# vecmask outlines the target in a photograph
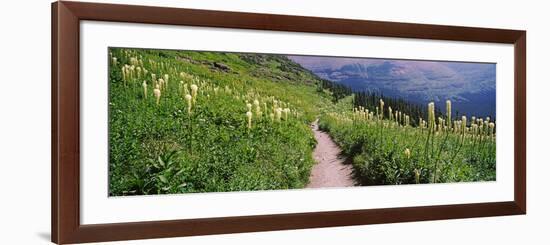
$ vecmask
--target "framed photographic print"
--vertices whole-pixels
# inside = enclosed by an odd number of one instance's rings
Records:
[[[52,242],[74,243],[323,227],[526,214],[525,134],[526,31],[310,17],[61,1],[52,4]]]

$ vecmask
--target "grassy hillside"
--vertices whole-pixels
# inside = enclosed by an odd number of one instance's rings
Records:
[[[370,93],[353,92],[349,87],[320,78],[284,56],[255,54],[111,48],[109,78],[109,192],[111,196],[180,193],[265,190],[303,188],[307,185],[314,161],[312,153],[316,143],[309,125],[318,117],[321,129],[329,133],[352,163],[356,182],[365,185],[488,181],[496,179],[496,127],[493,119],[453,115],[450,101],[446,102],[445,114],[433,102],[426,107],[402,100]]]
[[[317,88],[318,78],[282,56],[182,51],[124,49],[112,48],[110,52],[111,58],[109,101],[110,124],[109,143],[109,190],[111,195],[126,195],[225,191],[301,188],[307,183],[313,161],[311,153],[315,143],[308,125],[319,112],[319,108],[327,108],[331,102],[330,93]]]

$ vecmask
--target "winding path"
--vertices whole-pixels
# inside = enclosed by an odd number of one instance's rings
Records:
[[[317,163],[313,166],[309,180],[309,184],[305,188],[338,187],[347,187],[354,186],[354,182],[352,178],[352,166],[344,164],[344,160],[340,156],[341,150],[327,133],[319,130],[318,123],[318,118],[311,126],[313,132],[317,143],[313,153],[313,157]]]

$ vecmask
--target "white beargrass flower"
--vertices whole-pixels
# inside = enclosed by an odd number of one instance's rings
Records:
[[[252,104],[248,103],[246,103],[247,111],[251,111],[252,108]]]
[[[430,102],[428,105],[428,127],[432,129],[434,129],[435,123],[435,106],[434,102]]]
[[[276,120],[279,121],[281,120],[281,116],[282,110],[281,108],[276,108],[275,112]]]
[[[186,83],[184,83],[183,86],[183,93],[185,94],[189,94],[188,84]]]
[[[159,80],[158,78],[158,83],[160,87],[161,90],[164,90],[165,88],[165,82],[161,77]]]
[[[198,90],[198,86],[195,84],[193,84],[190,86],[192,94],[191,94],[194,98],[197,94]]]
[[[147,99],[147,85],[146,81],[143,81],[142,86],[143,88],[144,98]]]
[[[274,119],[275,115],[272,113],[269,114],[269,115],[272,122],[274,121]]]
[[[142,74],[142,70],[141,67],[138,67],[136,68],[137,72],[137,77],[140,78],[141,78]]]
[[[447,116],[446,121],[447,127],[451,127],[451,113],[452,115],[451,106],[451,102],[452,101],[448,100],[446,102],[446,114]]]
[[[408,148],[406,148],[404,152],[405,155],[407,159],[410,159],[411,153],[410,149]]]
[[[399,111],[396,110],[395,113],[395,121],[398,125],[399,124],[398,115],[399,115]]]
[[[420,179],[421,171],[417,169],[414,169],[415,177],[416,184],[419,184],[420,183]]]
[[[161,90],[159,89],[159,85],[157,84],[153,92],[154,92],[154,96],[156,97],[156,104],[158,105],[160,101],[161,94]]]
[[[490,136],[493,136],[494,135],[494,131],[495,125],[492,121],[488,126],[489,126],[489,130]]]
[[[290,109],[289,108],[285,108],[284,110],[285,116],[285,121],[288,120],[288,114],[290,113]]]
[[[184,81],[182,81],[180,80],[178,85],[178,89],[180,93],[182,93],[183,96],[183,89]]]
[[[252,112],[248,111],[247,113],[246,111],[246,115],[248,123],[248,128],[250,129],[252,126]]]
[[[186,94],[184,97],[187,103],[188,114],[189,113],[191,113],[192,107],[192,96],[190,94]]]
[[[123,81],[126,82],[127,78],[127,73],[126,68],[127,70],[126,66],[123,66],[121,69]]]
[[[166,90],[168,88],[169,78],[169,76],[170,75],[166,74],[164,76],[165,86],[166,84]]]
[[[255,111],[257,117],[260,117],[261,114],[260,103],[256,98],[253,103],[254,103]]]
[[[196,99],[198,90],[198,86],[195,84],[193,84],[189,87],[191,87],[191,94],[193,102],[194,104],[196,101]]]
[[[384,109],[384,102],[381,98],[379,101],[380,105],[380,109],[379,113],[380,113],[379,115],[380,119],[383,119]]]
[[[462,116],[461,125],[462,132],[463,134],[466,130],[467,121],[467,117],[466,116]]]

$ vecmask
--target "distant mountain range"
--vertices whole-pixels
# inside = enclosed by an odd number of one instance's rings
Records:
[[[496,101],[496,64],[480,63],[398,60],[355,58],[321,57],[313,56],[286,56],[290,59],[322,78],[343,84],[350,87],[356,91],[375,91],[391,97],[399,97],[415,103],[426,104],[431,101],[435,102],[438,107],[444,111],[444,103],[449,98],[453,103],[453,113],[464,114],[468,116],[486,116],[495,117]]]

